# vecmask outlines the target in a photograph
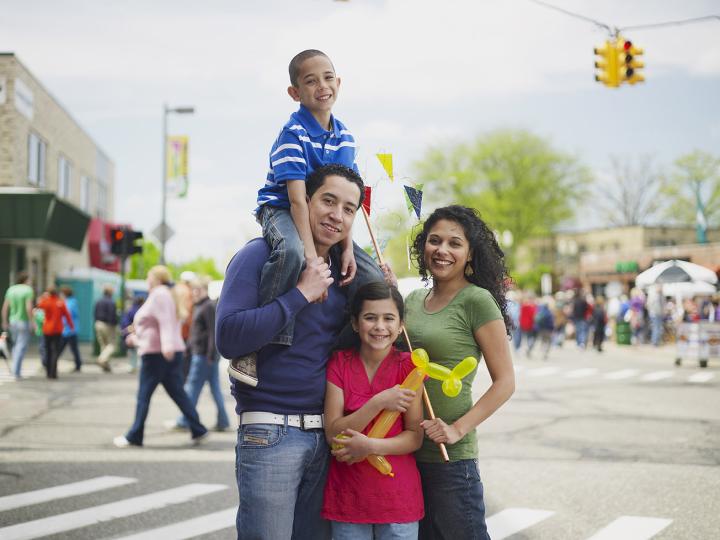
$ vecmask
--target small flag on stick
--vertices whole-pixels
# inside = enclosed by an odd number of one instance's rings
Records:
[[[418,219],[420,219],[422,200],[422,190],[421,192],[422,185],[418,185],[418,189],[410,186],[404,185],[405,192],[408,211],[412,214],[413,210],[416,215]]]
[[[391,181],[395,180],[394,179],[393,172],[393,165],[392,154],[386,153],[378,153],[376,155],[383,167]]]
[[[368,215],[370,215],[371,207],[371,196],[372,190],[371,186],[365,186],[364,191],[364,197],[362,205]]]

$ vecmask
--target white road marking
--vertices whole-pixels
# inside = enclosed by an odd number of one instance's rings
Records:
[[[0,497],[0,511],[6,511],[12,509],[49,501],[56,499],[65,498],[90,493],[137,482],[138,479],[113,476],[103,476],[87,480],[33,491]]]
[[[634,369],[626,369],[612,372],[611,372],[603,376],[605,379],[614,380],[619,380],[629,378],[634,376],[638,374],[640,370]]]
[[[186,502],[197,497],[221,490],[228,489],[228,485],[212,484],[189,484],[183,486],[81,510],[57,515],[7,527],[0,528],[0,537],[4,540],[20,540],[37,538],[92,525],[111,520],[141,513],[175,504]]]
[[[548,376],[556,373],[560,371],[560,368],[553,366],[547,366],[543,367],[531,369],[526,372],[527,376],[539,377]]]
[[[643,375],[639,380],[647,382],[652,382],[666,379],[674,377],[674,371],[658,371],[657,372],[653,372]]]
[[[581,378],[593,375],[598,372],[598,368],[581,368],[572,370],[565,374],[565,378]]]
[[[210,533],[235,526],[237,510],[235,507],[171,525],[150,530],[129,536],[123,537],[118,540],[155,540],[165,538],[177,540],[182,540]]]
[[[486,520],[489,536],[495,540],[501,540],[530,527],[552,516],[555,512],[551,511],[526,508],[508,508],[497,513],[490,517]]]
[[[708,381],[714,378],[714,373],[708,372],[698,372],[688,377],[686,381],[693,383],[703,383]]]
[[[614,521],[604,528],[599,531],[588,540],[645,540],[651,538],[664,529],[672,523],[672,519],[655,518],[631,516],[622,516]]]

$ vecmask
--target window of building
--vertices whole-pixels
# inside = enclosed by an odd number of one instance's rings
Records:
[[[28,137],[28,163],[27,172],[29,182],[40,187],[46,186],[45,169],[45,164],[47,145],[45,141],[40,138],[37,134],[31,132]]]
[[[63,156],[61,155],[58,160],[58,187],[57,191],[59,196],[65,198],[70,198],[70,190],[72,167],[71,163]]]
[[[107,187],[101,180],[96,183],[97,188],[96,199],[96,208],[95,210],[96,216],[102,219],[107,219]]]
[[[90,213],[90,179],[86,176],[82,176],[80,183],[80,205],[83,210]]]

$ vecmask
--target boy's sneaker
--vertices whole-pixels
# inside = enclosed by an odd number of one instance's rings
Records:
[[[228,373],[230,376],[243,383],[251,386],[256,387],[258,383],[257,370],[256,364],[257,360],[257,355],[253,352],[248,355],[236,358],[229,361],[228,369]]]

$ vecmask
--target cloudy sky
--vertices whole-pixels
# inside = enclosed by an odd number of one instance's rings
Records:
[[[334,113],[351,128],[360,146],[359,167],[376,191],[375,211],[403,206],[401,183],[389,184],[373,154],[384,151],[394,154],[396,176],[412,179],[412,165],[429,146],[467,140],[499,127],[524,128],[549,139],[558,148],[576,155],[602,179],[608,173],[610,155],[652,154],[661,166],[696,148],[720,154],[720,21],[624,33],[645,50],[646,84],[612,90],[593,82],[593,48],[607,37],[604,29],[524,0],[276,0],[140,1],[0,0],[0,51],[14,52],[116,163],[116,220],[149,232],[160,222],[162,106],[193,105],[196,115],[169,117],[170,133],[190,135],[190,191],[187,199],[168,202],[168,222],[177,233],[167,246],[169,260],[182,261],[200,254],[215,257],[221,267],[236,249],[259,232],[251,214],[257,190],[264,180],[270,146],[295,105],[287,95],[287,61],[304,48],[319,48],[330,55],[343,82]],[[650,0],[622,1],[551,0],[556,5],[618,28],[720,13],[718,2],[695,0]],[[356,227],[356,239],[362,244],[368,239],[361,227]]]

